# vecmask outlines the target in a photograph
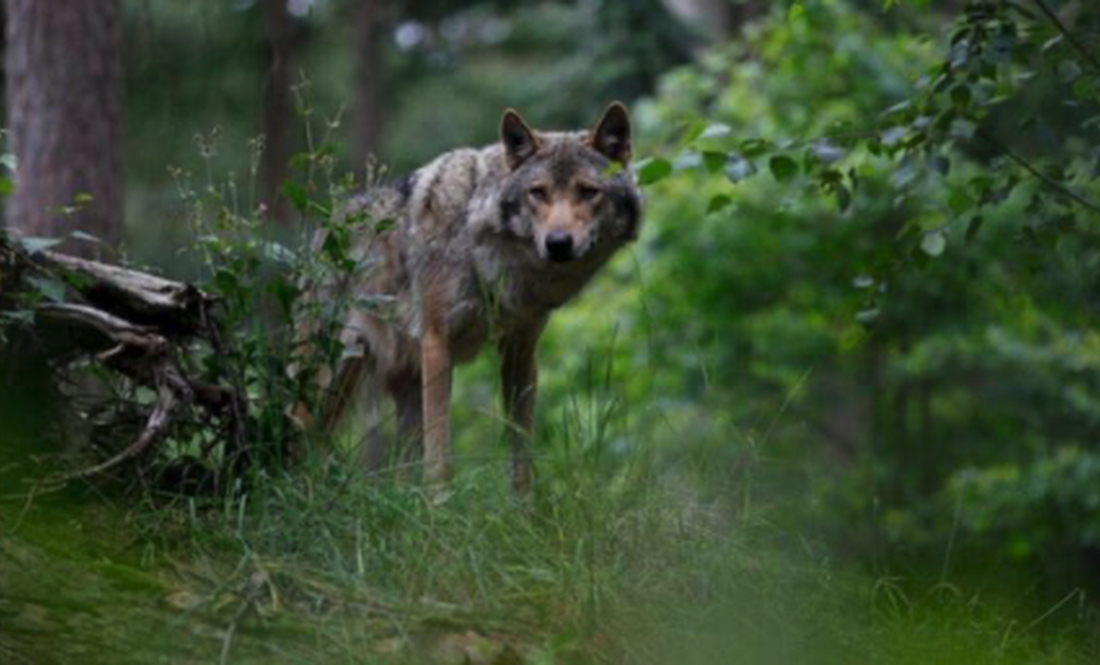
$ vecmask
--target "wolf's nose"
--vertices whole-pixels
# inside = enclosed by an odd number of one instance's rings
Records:
[[[553,231],[548,234],[545,240],[545,245],[548,256],[552,261],[562,262],[567,261],[573,258],[574,242],[572,235],[568,232],[564,231]]]

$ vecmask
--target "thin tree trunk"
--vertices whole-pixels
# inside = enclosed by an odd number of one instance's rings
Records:
[[[384,121],[385,59],[385,44],[387,32],[392,16],[391,0],[357,0],[354,8],[356,79],[355,85],[356,93],[353,126],[353,155],[356,173],[364,176],[368,159],[381,156]]]
[[[295,54],[295,27],[287,6],[287,0],[265,0],[263,6],[265,30],[268,49],[268,67],[264,90],[263,127],[265,146],[260,165],[260,180],[262,191],[262,199],[269,209],[272,218],[283,224],[289,223],[291,210],[287,201],[281,194],[283,185],[289,173],[288,167],[291,153],[293,108],[291,91]]]
[[[16,191],[5,203],[5,223],[26,235],[66,238],[63,250],[91,257],[102,257],[119,245],[122,236],[124,180],[122,141],[124,109],[123,72],[123,13],[121,0],[5,0],[8,148],[17,159]],[[71,239],[74,230],[99,238],[102,244]]]

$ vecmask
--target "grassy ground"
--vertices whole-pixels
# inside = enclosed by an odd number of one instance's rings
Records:
[[[846,575],[831,568],[829,554],[804,543],[786,548],[781,541],[798,541],[759,518],[748,521],[719,500],[705,500],[640,456],[629,464],[595,464],[590,446],[568,444],[541,464],[540,490],[530,502],[512,498],[497,467],[469,468],[443,502],[411,483],[365,478],[351,464],[316,460],[292,475],[261,477],[247,496],[227,503],[189,499],[144,499],[75,487],[27,500],[24,470],[7,469],[0,511],[0,661],[11,663],[286,662],[571,663],[1085,663],[1089,657],[1070,636],[1043,634],[1044,625],[1015,620],[950,585],[915,593],[895,581]]]

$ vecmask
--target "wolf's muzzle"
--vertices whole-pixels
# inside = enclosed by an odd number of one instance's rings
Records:
[[[553,261],[558,262],[564,262],[573,259],[575,254],[574,249],[574,240],[571,234],[565,231],[553,231],[547,235],[544,242],[548,258]]]

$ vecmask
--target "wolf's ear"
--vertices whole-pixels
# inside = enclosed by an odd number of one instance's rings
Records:
[[[631,158],[631,128],[629,116],[626,108],[621,102],[615,101],[608,106],[589,138],[590,145],[597,152],[603,155],[613,162],[618,162],[624,165],[628,164]]]
[[[508,168],[515,169],[537,152],[540,146],[539,140],[515,110],[507,109],[502,116],[500,132]]]

